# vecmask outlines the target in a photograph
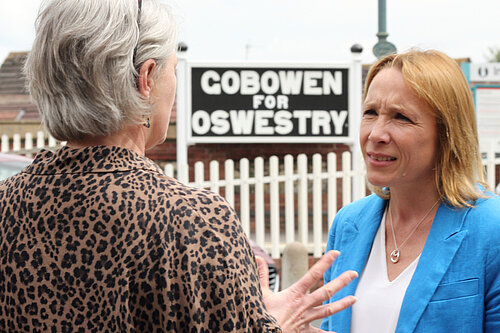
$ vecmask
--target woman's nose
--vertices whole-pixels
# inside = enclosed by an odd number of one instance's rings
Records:
[[[368,139],[374,142],[375,143],[388,143],[390,142],[390,138],[389,127],[387,123],[384,119],[379,118],[373,123],[369,134]]]

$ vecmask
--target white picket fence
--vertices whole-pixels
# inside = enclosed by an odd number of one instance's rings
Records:
[[[485,170],[486,174],[486,181],[492,191],[495,191],[495,188],[497,188],[497,194],[499,194],[498,187],[500,184],[495,183],[498,176],[496,173],[496,166],[500,165],[500,139],[496,140],[489,140],[485,142],[483,146],[487,149],[481,153],[483,158],[482,160]]]
[[[58,141],[51,136],[42,131],[38,131],[34,137],[32,133],[29,132],[25,134],[23,139],[20,134],[14,134],[11,139],[8,135],[4,134],[0,137],[0,153],[11,153],[22,154],[31,157],[43,148],[56,148],[65,144]]]
[[[180,165],[176,168],[172,163],[165,166],[165,173],[190,186],[205,188],[222,195],[236,211],[248,236],[255,240],[257,244],[270,252],[273,258],[279,258],[286,244],[295,241],[302,242],[315,257],[320,257],[325,249],[328,229],[338,210],[343,206],[368,194],[365,185],[365,171],[362,163],[352,163],[353,158],[361,159],[361,156],[352,156],[350,152],[343,152],[340,157],[330,152],[325,159],[318,153],[309,158],[304,154],[296,156],[287,155],[281,161],[275,155],[267,160],[260,157],[252,161],[245,158],[238,161],[226,160],[222,165],[215,160],[208,163],[209,176],[205,177],[205,166],[203,162],[196,162],[192,173],[187,165]],[[59,145],[63,144],[47,136],[42,132],[38,132],[35,139],[29,133],[22,140],[20,135],[15,135],[11,140],[5,134],[1,138],[1,152],[9,152],[31,155],[43,147],[55,148]],[[485,145],[486,150],[483,154],[483,163],[487,176],[487,181],[491,189],[496,188],[496,168],[500,163],[500,152],[496,148],[498,143],[493,141]],[[360,165],[360,170],[353,170],[352,165]],[[193,180],[188,176],[193,173]],[[339,157],[340,169],[337,162]]]
[[[310,161],[305,154],[298,155],[296,161],[292,155],[286,155],[281,164],[278,157],[272,155],[267,162],[261,157],[256,158],[252,164],[245,157],[239,161],[236,169],[234,160],[225,160],[223,172],[225,176],[222,180],[219,176],[220,166],[216,160],[209,163],[209,178],[204,175],[205,167],[203,162],[195,162],[194,167],[194,178],[191,182],[188,178],[189,170],[187,166],[179,168],[177,178],[182,182],[191,186],[209,189],[214,192],[222,194],[232,207],[238,207],[237,212],[246,233],[260,246],[268,250],[274,258],[279,258],[285,244],[300,240],[317,258],[323,253],[326,243],[327,230],[340,207],[352,201],[352,192],[359,193],[356,197],[366,196],[366,187],[364,179],[364,170],[354,171],[351,167],[351,152],[344,152],[341,156],[341,169],[337,171],[337,154],[329,153],[324,161],[320,154],[313,155]],[[174,166],[169,164],[164,168],[167,175],[174,177]],[[359,187],[353,191],[353,178],[358,178]],[[337,205],[337,194],[341,193],[341,204]],[[342,181],[339,189],[337,180]],[[238,193],[238,200],[234,193]]]

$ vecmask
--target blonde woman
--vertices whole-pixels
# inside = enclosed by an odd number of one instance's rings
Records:
[[[345,254],[325,273],[325,282],[329,282],[347,268],[360,272],[360,279],[333,297],[331,301],[353,292],[358,300],[352,308],[325,319],[321,328],[341,333],[375,332],[379,333],[408,332],[500,332],[500,197],[486,190],[478,147],[478,140],[473,102],[467,82],[456,62],[439,51],[415,51],[381,58],[370,70],[367,77],[360,133],[360,142],[367,170],[367,177],[375,194],[345,207],[337,215],[330,231],[327,249],[338,249]]]

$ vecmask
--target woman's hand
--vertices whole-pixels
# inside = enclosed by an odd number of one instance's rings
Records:
[[[288,288],[278,293],[273,293],[269,288],[268,268],[264,259],[256,256],[257,260],[260,281],[263,292],[263,300],[268,310],[276,319],[284,332],[325,332],[317,328],[312,327],[310,324],[313,320],[321,319],[332,315],[353,305],[356,300],[354,296],[348,296],[342,299],[332,303],[324,305],[321,304],[327,300],[357,277],[359,275],[354,271],[347,271],[343,273],[338,277],[310,294],[306,293],[323,277],[324,272],[331,266],[340,253],[337,251],[329,251],[297,282]]]

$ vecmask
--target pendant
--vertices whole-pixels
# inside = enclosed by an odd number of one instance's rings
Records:
[[[390,259],[392,263],[397,263],[399,261],[400,253],[399,249],[395,249],[391,252],[390,257]]]

